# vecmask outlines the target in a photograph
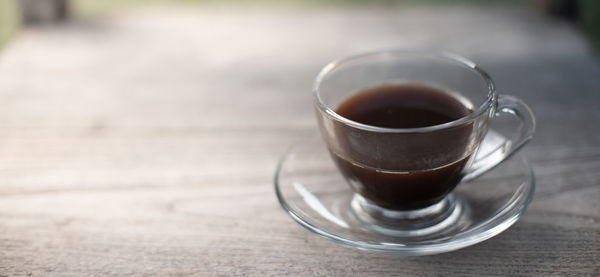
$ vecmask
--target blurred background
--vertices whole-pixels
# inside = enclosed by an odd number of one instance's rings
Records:
[[[308,5],[316,6],[381,5],[391,6],[404,5],[448,6],[465,5],[493,5],[516,6],[527,6],[549,16],[564,18],[570,20],[583,31],[597,49],[600,45],[600,2],[592,0],[421,0],[326,0],[322,1],[312,0],[177,0],[170,1],[166,0],[109,0],[105,1],[95,0],[5,0],[0,3],[0,45],[4,45],[24,26],[31,25],[50,24],[73,18],[83,18],[109,14],[121,10],[147,6],[195,6],[220,5],[255,6]]]

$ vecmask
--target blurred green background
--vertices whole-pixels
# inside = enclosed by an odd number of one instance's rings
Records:
[[[221,4],[233,4],[284,5],[290,4],[295,5],[299,4],[306,5],[362,5],[374,4],[397,5],[406,4],[415,5],[453,5],[457,4],[482,5],[531,5],[550,14],[565,16],[564,12],[576,23],[587,36],[598,54],[600,47],[600,0],[594,0],[406,0],[402,1],[396,0],[224,0],[122,0],[70,0],[69,5],[72,16],[78,17],[93,16],[125,8],[151,4],[200,5]],[[4,47],[17,32],[22,24],[22,14],[20,10],[20,2],[26,0],[0,0],[0,49]],[[32,0],[36,1],[50,1],[48,0]]]
[[[20,24],[20,18],[17,0],[2,0],[0,3],[0,48],[5,45],[8,41],[14,34]]]
[[[600,1],[596,0],[580,0],[578,10],[577,9],[578,14],[577,18],[579,24],[583,30],[588,36],[597,53],[600,53]]]

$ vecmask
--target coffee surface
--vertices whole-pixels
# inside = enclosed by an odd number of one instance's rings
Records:
[[[332,152],[334,160],[355,191],[376,204],[388,209],[405,210],[422,208],[433,204],[444,198],[460,181],[463,176],[463,169],[469,160],[470,154],[465,152],[468,148],[472,126],[467,124],[427,135],[421,134],[413,136],[357,133],[353,129],[339,128],[337,132],[341,147],[339,153]],[[418,85],[408,84],[404,85],[391,85],[371,88],[358,92],[341,103],[336,109],[336,113],[350,120],[373,126],[391,128],[417,128],[438,125],[456,120],[469,114],[472,110],[452,94],[434,88]],[[422,162],[432,157],[432,153],[446,161],[442,166],[429,166]],[[395,164],[405,164],[411,162],[407,168],[396,167]],[[419,147],[409,147],[409,145],[419,145]]]
[[[337,107],[336,113],[348,119],[361,123],[378,127],[395,128],[416,128],[437,125],[453,121],[468,114],[472,111],[456,98],[445,92],[434,88],[419,85],[408,84],[404,85],[392,85],[376,87],[364,90],[347,99]]]

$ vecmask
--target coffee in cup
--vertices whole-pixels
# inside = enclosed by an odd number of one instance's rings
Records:
[[[406,153],[395,153],[397,149],[403,147],[402,137],[388,148],[389,155],[372,157],[368,154],[362,156],[352,151],[347,128],[336,128],[338,142],[346,155],[332,151],[332,157],[343,174],[355,190],[378,205],[389,209],[400,210],[407,210],[425,207],[438,202],[453,189],[463,176],[463,169],[471,157],[471,151],[466,151],[472,128],[471,124],[465,124],[450,131],[426,138],[431,151],[450,152],[454,160],[450,159],[446,165],[430,164],[426,161],[416,160],[413,165],[403,166],[396,161],[402,158]],[[334,111],[341,116],[362,124],[387,128],[416,128],[433,126],[447,123],[461,118],[471,113],[473,108],[471,104],[458,98],[455,94],[427,86],[412,84],[378,86],[365,89],[344,100]],[[369,144],[378,144],[378,137],[365,138]],[[383,135],[381,139],[390,140],[394,139]],[[411,156],[418,156],[419,153],[407,153]],[[457,151],[448,151],[447,148],[453,148]],[[360,160],[365,163],[359,163],[355,161]]]
[[[476,178],[499,164],[526,143],[532,136],[535,125],[533,113],[523,101],[513,97],[498,94],[490,77],[472,62],[457,55],[424,51],[386,51],[355,56],[331,63],[325,67],[317,77],[313,91],[319,126],[325,144],[341,173],[355,192],[352,209],[359,220],[400,229],[422,233],[425,229],[432,230],[448,219],[457,207],[451,192],[460,183]],[[515,135],[507,138],[497,149],[485,155],[476,155],[489,128],[491,119],[501,115],[514,116],[520,124],[515,130]]]

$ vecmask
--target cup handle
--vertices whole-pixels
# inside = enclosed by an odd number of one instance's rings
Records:
[[[467,182],[477,178],[498,165],[509,157],[526,144],[532,137],[535,130],[536,123],[534,115],[531,109],[521,100],[515,97],[506,95],[499,95],[498,104],[494,118],[498,117],[504,114],[516,117],[520,122],[517,134],[512,138],[504,140],[498,147],[487,154],[474,160],[471,166],[467,171],[467,174],[463,177],[462,182]]]

